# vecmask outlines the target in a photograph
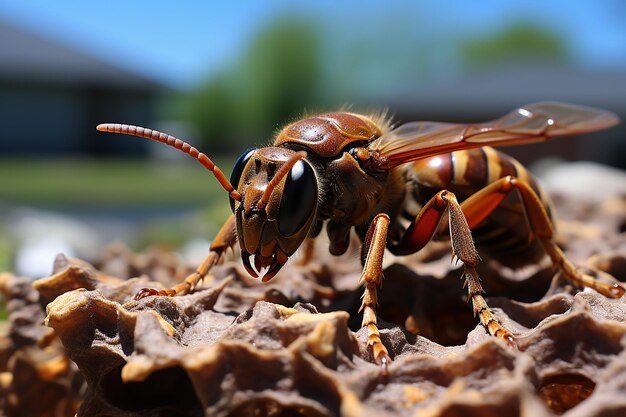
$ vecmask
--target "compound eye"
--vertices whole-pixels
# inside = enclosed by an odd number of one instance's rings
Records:
[[[300,159],[291,169],[287,177],[282,196],[278,218],[278,229],[281,235],[286,236],[291,236],[300,230],[307,222],[317,207],[318,191],[317,183],[313,169],[306,161]]]
[[[244,169],[248,162],[251,157],[258,148],[250,148],[242,153],[236,161],[233,168],[230,178],[230,182],[232,186],[236,189],[238,189],[240,180]],[[229,197],[232,212],[234,213],[235,207],[235,200]]]

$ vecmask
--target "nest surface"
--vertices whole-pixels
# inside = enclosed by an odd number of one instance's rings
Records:
[[[214,270],[212,279],[194,293],[179,297],[150,297],[134,302],[131,297],[142,287],[166,288],[190,272],[170,253],[154,250],[135,255],[122,248],[110,248],[94,266],[59,255],[52,275],[36,282],[6,274],[0,276],[0,284],[10,305],[10,332],[0,340],[0,408],[7,416],[144,416],[548,416],[626,416],[626,301],[608,299],[595,292],[571,287],[546,264],[512,272],[487,259],[480,268],[487,299],[497,318],[516,335],[517,351],[488,335],[473,315],[447,243],[434,243],[418,254],[404,258],[387,257],[379,303],[381,337],[393,359],[386,377],[372,361],[358,310],[362,290],[358,283],[360,267],[356,253],[339,258],[330,257],[323,241],[316,248],[314,260],[304,266],[293,261],[271,282],[265,285],[248,277],[236,255]],[[562,199],[557,201],[561,219],[559,241],[569,258],[582,267],[589,266],[623,279],[626,275],[626,200],[617,198],[597,205]]]

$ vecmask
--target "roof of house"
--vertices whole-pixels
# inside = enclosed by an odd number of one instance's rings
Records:
[[[489,114],[497,115],[507,110],[537,101],[560,101],[604,108],[623,115],[626,110],[626,72],[599,72],[557,67],[521,67],[471,75],[456,81],[441,83],[435,83],[389,96],[389,104],[396,112],[412,114],[470,116]]]
[[[82,85],[86,84],[98,86],[147,91],[167,88],[162,84],[144,75],[122,67],[97,56],[36,34],[20,28],[8,22],[0,20],[0,54],[0,78],[16,81],[69,84]]]

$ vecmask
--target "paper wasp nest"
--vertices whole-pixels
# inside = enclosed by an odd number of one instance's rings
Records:
[[[166,287],[188,272],[172,255],[155,251],[134,255],[119,249],[109,251],[95,267],[59,256],[52,276],[37,282],[35,291],[26,280],[4,274],[0,282],[10,304],[10,334],[0,341],[0,405],[7,416],[105,416],[507,416],[626,416],[626,301],[607,299],[591,290],[577,291],[554,275],[549,267],[530,265],[527,270],[512,272],[486,261],[479,270],[494,314],[516,335],[520,350],[511,350],[487,334],[468,306],[459,271],[451,264],[448,245],[439,243],[412,257],[388,260],[379,304],[381,335],[393,358],[387,379],[370,360],[363,331],[359,331],[360,269],[356,255],[335,259],[319,244],[314,262],[303,266],[293,262],[265,286],[249,278],[235,257],[215,270],[215,279],[193,294],[177,298],[153,297],[131,302],[132,295],[144,286]],[[582,266],[587,262],[618,277],[626,277],[626,199],[614,199],[595,206],[568,200],[560,201],[561,243],[572,260]],[[132,280],[116,278],[143,275]]]

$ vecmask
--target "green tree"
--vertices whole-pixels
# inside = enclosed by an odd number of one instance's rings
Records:
[[[193,92],[182,97],[182,116],[197,127],[209,149],[222,151],[241,150],[243,146],[254,144],[266,144],[277,127],[301,114],[306,107],[316,105],[319,101],[318,87],[322,79],[320,37],[316,28],[306,21],[293,18],[283,18],[273,23],[258,34],[241,58],[233,67],[211,78]]]
[[[481,38],[477,38],[460,41],[458,51],[461,65],[470,70],[479,70],[494,66],[509,66],[523,64],[526,68],[529,64],[560,64],[567,61],[568,55],[567,45],[563,38],[550,29],[539,27],[531,23],[520,22],[505,28],[498,33]]]

